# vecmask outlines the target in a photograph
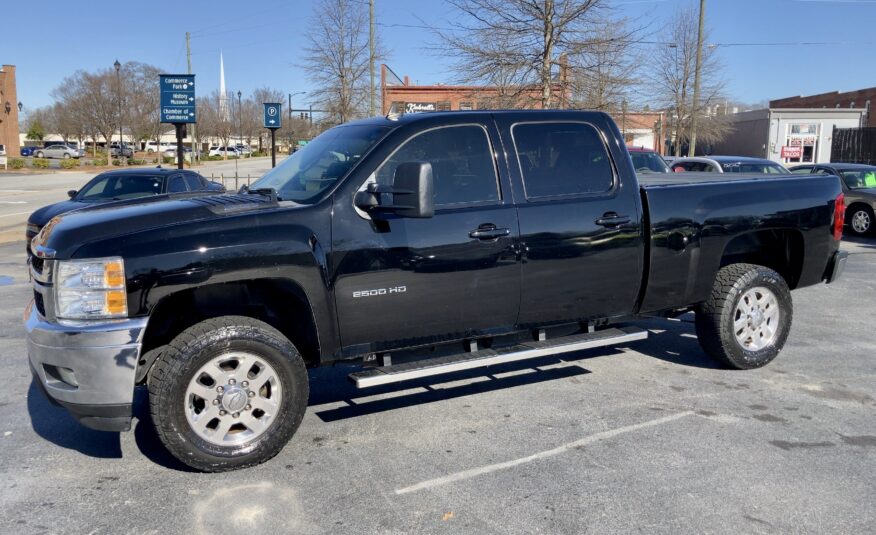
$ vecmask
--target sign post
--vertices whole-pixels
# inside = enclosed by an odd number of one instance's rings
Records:
[[[195,75],[189,74],[176,75],[160,74],[160,122],[173,124],[176,130],[177,146],[177,164],[179,169],[183,169],[184,161],[183,139],[186,135],[186,124],[196,123],[195,88]]]
[[[276,153],[275,134],[277,129],[281,128],[281,103],[264,103],[264,127],[270,130],[271,136],[271,148],[272,168],[276,166]]]

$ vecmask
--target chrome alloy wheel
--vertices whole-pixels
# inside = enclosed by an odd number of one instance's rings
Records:
[[[852,228],[859,234],[864,234],[868,232],[872,224],[871,218],[869,214],[866,210],[857,210],[853,215],[851,219]]]
[[[187,388],[184,401],[187,421],[197,436],[212,444],[220,446],[237,446],[260,436],[268,430],[277,418],[283,394],[278,374],[268,362],[252,353],[238,352],[228,352],[213,358],[195,373]]]
[[[772,291],[764,287],[754,287],[743,294],[737,305],[734,317],[734,331],[737,340],[741,347],[750,351],[758,351],[770,345],[776,337],[781,314],[776,296]]]

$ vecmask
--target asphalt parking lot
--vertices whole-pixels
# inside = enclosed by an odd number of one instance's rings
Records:
[[[87,430],[42,398],[30,381],[21,315],[29,296],[23,242],[0,245],[0,397],[0,532],[5,533],[585,533],[645,532],[650,533],[873,533],[876,529],[876,339],[872,334],[876,312],[876,240],[844,243],[852,255],[841,281],[794,292],[795,316],[789,343],[776,361],[764,369],[742,372],[717,369],[697,345],[690,316],[677,321],[642,321],[654,333],[648,341],[361,391],[354,390],[344,378],[352,367],[340,366],[312,371],[310,407],[297,436],[274,460],[249,470],[213,475],[188,472],[163,451],[146,419],[145,399],[139,395],[134,431],[120,435]]]

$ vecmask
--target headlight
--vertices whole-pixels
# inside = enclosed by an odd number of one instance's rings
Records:
[[[124,263],[120,256],[101,259],[58,261],[55,281],[56,295],[56,317],[64,319],[102,319],[123,318],[127,316],[127,306]]]

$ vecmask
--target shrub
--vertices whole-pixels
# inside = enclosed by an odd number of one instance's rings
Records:
[[[105,158],[97,158],[91,161],[92,165],[100,167],[101,166],[106,166],[107,164],[107,159]]]
[[[26,165],[26,160],[22,158],[11,158],[8,162],[8,166],[14,169],[23,169]]]
[[[129,164],[132,165],[144,165],[147,163],[145,159],[129,159]]]
[[[270,154],[268,152],[260,151],[254,151],[251,156],[254,157],[262,157],[267,156]]]
[[[60,161],[60,167],[63,169],[72,169],[78,166],[79,166],[79,161],[74,159],[65,159]]]
[[[112,165],[115,166],[120,166],[120,161],[118,158],[114,158],[112,161]]]
[[[170,164],[175,163],[176,159],[177,158],[172,157],[164,156],[162,158],[162,163],[166,164]]]
[[[49,160],[44,158],[34,158],[33,160],[33,164],[32,164],[34,168],[44,169],[49,168],[50,164]]]

